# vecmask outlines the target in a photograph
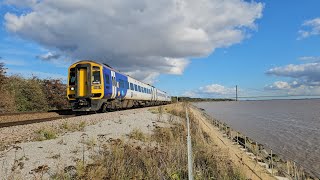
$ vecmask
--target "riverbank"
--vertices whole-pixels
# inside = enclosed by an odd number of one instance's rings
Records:
[[[217,120],[227,124],[235,131],[237,131],[246,136],[261,144],[266,148],[272,149],[277,154],[288,160],[295,161],[295,166],[300,166],[314,174],[320,179],[320,113],[319,109],[320,103],[320,99],[309,99],[307,100],[281,100],[259,101],[218,102],[194,103],[197,107],[202,108],[206,111],[206,113]]]

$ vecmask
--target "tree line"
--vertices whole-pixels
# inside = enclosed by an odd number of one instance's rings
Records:
[[[9,112],[35,111],[43,111],[61,109],[69,108],[69,104],[66,97],[66,85],[59,79],[41,79],[35,76],[30,78],[26,78],[18,75],[13,75],[7,76],[6,71],[5,64],[0,62],[0,95],[1,93],[0,102],[0,113]]]
[[[226,98],[200,98],[184,97],[178,97],[178,101],[181,102],[197,102],[212,101],[234,101],[234,99]],[[177,97],[174,96],[172,97],[171,98],[173,102],[177,102]]]

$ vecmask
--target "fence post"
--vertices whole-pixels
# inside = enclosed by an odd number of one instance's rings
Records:
[[[289,161],[287,159],[286,165],[287,163],[287,174],[290,175],[289,165]]]
[[[246,136],[244,136],[244,141],[245,151],[247,149],[246,142]]]
[[[294,168],[293,166],[294,172],[294,179],[297,180],[296,175],[296,168],[295,161],[293,161],[293,164]]]
[[[271,150],[271,154],[270,152],[271,156],[271,174],[273,177],[273,157],[272,148]]]
[[[186,106],[186,111],[187,127],[188,128],[187,131],[188,135],[187,136],[187,143],[188,159],[188,178],[189,180],[193,180],[193,172],[192,155],[192,147],[191,143],[190,126],[190,121],[189,119],[187,107]]]
[[[239,133],[237,131],[237,144],[239,144],[239,140],[238,139]]]

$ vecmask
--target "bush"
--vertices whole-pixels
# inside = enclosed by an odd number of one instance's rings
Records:
[[[46,80],[42,80],[43,90],[44,93],[49,107],[51,109],[63,109],[68,108],[69,103],[68,103],[66,95],[66,85],[62,83],[62,81],[58,79],[44,79]]]
[[[47,103],[45,95],[42,89],[41,82],[38,78],[34,77],[30,79],[25,79],[19,76],[15,75],[16,76],[11,76],[7,79],[9,79],[9,89],[12,94],[14,94],[15,98],[16,108],[19,111],[43,111],[48,110],[48,103]]]
[[[8,78],[5,76],[6,72],[6,68],[5,68],[3,63],[0,63],[0,90],[1,94],[0,109],[0,113],[7,112],[12,112],[16,110],[15,107],[14,95],[7,89]]]
[[[0,113],[8,112],[23,111],[45,111],[51,109],[62,109],[69,108],[69,104],[66,97],[66,85],[62,83],[62,81],[58,79],[45,79],[43,80],[36,77],[29,78],[25,78],[17,75],[6,76],[6,69],[3,63],[0,62],[0,91],[2,96],[0,103]]]

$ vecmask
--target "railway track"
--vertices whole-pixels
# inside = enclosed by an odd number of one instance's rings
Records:
[[[0,128],[15,126],[22,125],[37,123],[50,121],[68,118],[76,116],[71,110],[72,109],[67,109],[63,110],[56,110],[45,112],[44,111],[40,112],[28,112],[8,113],[4,113],[0,114]]]
[[[56,120],[68,118],[77,116],[75,115],[65,115],[58,117],[42,118],[38,119],[34,119],[18,121],[8,122],[0,123],[0,128],[9,127],[13,126],[24,125],[36,123],[51,121]]]

